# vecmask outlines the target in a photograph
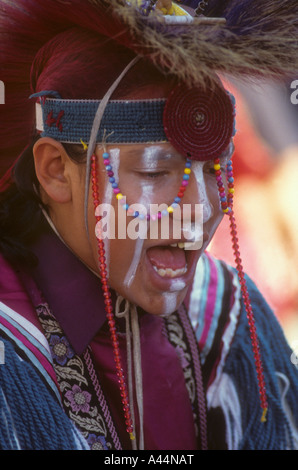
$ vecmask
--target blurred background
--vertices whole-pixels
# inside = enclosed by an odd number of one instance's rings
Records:
[[[233,157],[235,178],[235,197],[234,210],[238,227],[238,235],[241,255],[245,271],[254,281],[274,311],[291,346],[298,352],[298,163],[298,104],[293,104],[294,91],[292,87],[298,76],[282,84],[267,82],[250,82],[240,83],[231,79],[224,79],[225,85],[236,97],[236,123],[235,152]],[[225,218],[209,248],[210,252],[234,265],[234,259],[230,241],[228,216]]]

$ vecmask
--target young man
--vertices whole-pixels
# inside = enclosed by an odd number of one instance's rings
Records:
[[[223,87],[214,70],[239,71],[241,58],[243,72],[252,73],[260,64],[251,62],[252,45],[244,56],[243,51],[225,64],[222,59],[223,37],[229,42],[236,8],[227,9],[227,27],[223,18],[194,18],[182,8],[148,2],[63,2],[1,2],[1,35],[8,37],[1,58],[11,92],[10,121],[6,136],[7,161],[31,140],[10,173],[4,179],[1,200],[1,328],[6,360],[1,369],[1,406],[3,410],[0,439],[2,448],[41,449],[151,449],[295,448],[297,409],[295,398],[297,372],[289,358],[291,353],[272,314],[252,282],[244,278],[232,208],[233,186],[232,160],[235,110],[233,97]],[[229,216],[238,272],[204,252],[224,214]],[[27,51],[22,73],[24,90],[14,83],[15,66]],[[263,73],[273,66],[274,46],[263,66]],[[288,55],[283,50],[282,63],[290,67]],[[268,18],[265,6],[259,18]],[[257,35],[258,28],[251,30],[251,40]],[[194,55],[196,40],[201,49]]]

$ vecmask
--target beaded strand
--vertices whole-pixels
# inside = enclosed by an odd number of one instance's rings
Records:
[[[217,157],[214,161],[214,167],[215,173],[219,194],[221,206],[222,211],[227,214],[231,212],[233,204],[234,186],[233,168],[231,159],[228,161],[226,170],[228,170],[226,174],[228,187],[228,193],[227,197],[222,177],[220,159]]]
[[[244,304],[248,321],[249,329],[256,368],[257,376],[262,412],[261,422],[265,422],[268,406],[264,376],[262,363],[254,316],[247,287],[239,249],[237,228],[233,210],[234,182],[232,160],[228,161],[226,170],[227,170],[226,176],[228,187],[228,194],[227,198],[222,178],[220,161],[218,158],[214,160],[214,167],[219,194],[220,202],[222,211],[229,216],[233,251]]]
[[[102,237],[98,236],[98,256],[101,281],[107,318],[112,342],[118,380],[126,426],[126,430],[131,440],[135,440],[134,432],[130,410],[127,389],[123,370],[121,360],[120,350],[117,335],[115,320],[113,312],[112,302],[110,290],[108,284],[108,278],[106,268],[106,261],[104,245]],[[98,187],[98,175],[97,171],[96,158],[94,154],[91,159],[91,178],[94,209],[96,209],[100,202]],[[95,216],[98,223],[101,220],[101,216]]]
[[[240,284],[242,296],[247,316],[252,346],[256,368],[261,406],[263,411],[261,419],[261,422],[265,422],[268,407],[264,377],[259,345],[253,312],[246,283],[245,276],[240,255],[237,232],[237,228],[233,211],[229,212],[230,226],[230,231],[232,239],[232,244],[236,265],[236,267]]]
[[[126,199],[120,190],[114,174],[112,165],[110,160],[110,156],[108,152],[104,150],[103,155],[103,163],[104,163],[109,181],[113,188],[113,192],[120,204],[127,213],[127,215],[137,218],[151,220],[155,221],[174,212],[184,195],[184,193],[188,185],[191,172],[191,161],[189,157],[186,160],[183,177],[178,193],[171,205],[162,211],[157,212],[157,214],[147,214],[146,216],[141,212],[132,210],[129,204],[126,203]]]

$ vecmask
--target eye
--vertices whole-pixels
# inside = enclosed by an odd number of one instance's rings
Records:
[[[205,163],[204,168],[203,167],[204,173],[205,173],[209,175],[215,175],[215,172],[214,165],[213,161],[209,161]]]
[[[145,171],[141,172],[141,171],[137,173],[141,176],[140,177],[147,179],[157,179],[167,175],[169,173],[165,171]]]
[[[206,162],[204,166],[204,171],[206,174],[215,175],[216,171],[214,168],[214,164],[213,160],[209,160],[211,161]],[[220,165],[221,173],[224,174],[226,173],[226,169],[228,161],[229,161],[229,157],[222,157],[224,158],[220,158]]]

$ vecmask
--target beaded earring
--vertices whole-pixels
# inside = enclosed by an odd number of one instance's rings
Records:
[[[230,224],[230,230],[233,250],[237,272],[244,304],[248,321],[251,341],[254,357],[257,375],[258,385],[262,411],[261,422],[265,422],[268,406],[265,383],[259,345],[257,335],[254,317],[249,295],[246,283],[245,276],[239,249],[237,227],[234,215],[233,208],[234,182],[232,160],[228,161],[226,169],[226,181],[228,189],[228,195],[226,196],[225,188],[223,183],[220,163],[220,159],[214,159],[214,167],[218,189],[220,202],[222,211],[229,216]]]
[[[220,200],[221,208],[224,213],[228,214],[231,212],[233,203],[234,185],[233,171],[232,160],[229,160],[227,164],[226,171],[227,171],[226,176],[228,188],[228,193],[227,197],[222,177],[221,167],[219,157],[214,160],[214,167],[215,173],[218,189]]]

